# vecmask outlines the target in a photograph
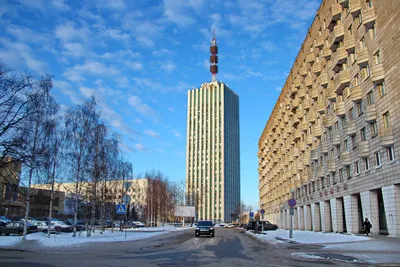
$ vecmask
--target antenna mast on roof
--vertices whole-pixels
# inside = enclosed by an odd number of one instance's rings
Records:
[[[216,76],[216,75],[218,72],[218,65],[217,67],[218,59],[218,48],[216,42],[215,29],[213,29],[213,37],[211,42],[210,51],[211,54],[210,59],[210,63],[211,63],[210,67],[210,71],[212,74],[212,82],[213,82],[217,81]]]

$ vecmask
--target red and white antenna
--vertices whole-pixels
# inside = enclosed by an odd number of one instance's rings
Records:
[[[210,51],[211,54],[210,59],[210,63],[211,63],[210,67],[210,71],[212,74],[212,82],[214,82],[218,79],[216,79],[216,75],[218,72],[218,65],[217,67],[218,59],[218,48],[216,42],[215,28],[214,30],[213,28],[213,37],[211,42]]]

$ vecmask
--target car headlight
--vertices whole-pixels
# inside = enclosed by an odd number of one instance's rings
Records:
[[[195,228],[195,230],[199,230],[199,228]]]
[[[214,230],[214,228],[210,228],[210,230]]]

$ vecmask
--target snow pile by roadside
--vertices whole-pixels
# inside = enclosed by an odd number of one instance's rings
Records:
[[[48,247],[61,247],[81,245],[81,244],[97,242],[120,242],[137,240],[152,237],[158,235],[163,234],[163,232],[145,233],[126,233],[126,239],[125,236],[125,232],[117,232],[111,233],[111,231],[107,231],[102,234],[98,231],[91,234],[91,238],[86,236],[86,232],[82,232],[82,236],[72,237],[72,233],[63,233],[52,235],[48,238],[46,234],[40,233],[36,233],[27,235],[27,242],[33,242],[39,246]],[[18,248],[23,242],[20,236],[0,236],[0,247],[13,247]]]
[[[292,241],[299,243],[316,244],[339,243],[351,242],[360,241],[365,241],[370,239],[369,237],[359,236],[349,234],[329,233],[317,232],[307,231],[303,231],[293,230],[293,238],[289,239],[289,230],[279,229],[275,231],[264,231],[263,234],[255,234],[246,230],[246,233],[264,242],[271,243],[282,243]]]
[[[163,232],[167,231],[170,232],[181,231],[189,229],[193,229],[195,227],[176,227],[168,225],[167,226],[159,227],[150,227],[136,228],[132,228],[124,229],[124,231],[133,232]],[[114,231],[119,231],[119,228],[114,228]]]

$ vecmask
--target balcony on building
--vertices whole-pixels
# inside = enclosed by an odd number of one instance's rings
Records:
[[[324,73],[323,71],[319,77],[318,76],[318,81],[321,86],[325,88],[327,87],[329,79],[328,81],[328,75],[326,71],[324,71]]]
[[[304,99],[302,103],[303,107],[305,110],[309,110],[311,103],[310,105],[310,100],[308,99]]]
[[[356,134],[356,125],[354,120],[350,120],[346,121],[346,135],[351,136],[357,135]]]
[[[308,129],[309,124],[308,121],[303,121],[300,125],[300,129],[303,131],[307,131]]]
[[[295,95],[297,92],[297,87],[295,87],[294,83],[293,83],[290,90],[291,95]]]
[[[343,151],[342,153],[341,151],[340,160],[341,158],[341,163],[343,166],[347,166],[351,165],[351,159],[350,152],[348,151]]]
[[[345,33],[343,24],[339,24],[335,26],[329,37],[329,46],[332,50],[336,45],[336,44],[343,40],[344,38],[344,33]]]
[[[316,149],[312,149],[310,152],[310,156],[311,160],[316,161],[317,161],[319,157],[318,152],[318,150]]]
[[[336,115],[339,117],[345,117],[346,113],[345,104],[342,100],[342,102],[337,102],[336,107]]]
[[[323,114],[325,111],[325,102],[321,100],[320,99],[317,103],[316,109],[318,113]]]
[[[342,94],[343,89],[348,86],[350,85],[350,73],[348,69],[347,69],[339,72],[334,79],[334,83],[335,91],[336,94]]]
[[[323,123],[326,128],[329,128],[333,126],[336,121],[336,116],[335,116],[331,114],[327,114],[325,115],[324,115],[323,119]]]
[[[362,101],[362,93],[361,88],[358,84],[358,86],[355,86],[351,88],[351,98],[353,102],[358,103]]]
[[[296,117],[301,120],[303,116],[304,112],[302,109],[297,109],[296,112]]]
[[[331,48],[329,47],[325,47],[324,49],[323,47],[322,53],[324,58],[328,60],[331,58],[332,52]]]
[[[377,117],[376,107],[375,104],[369,104],[371,105],[367,105],[365,111],[364,110],[365,117],[365,121],[370,123],[371,122],[376,121]]]
[[[319,74],[320,73],[322,68],[321,66],[321,62],[314,62],[313,66],[312,67],[312,72],[316,74]]]
[[[285,99],[285,104],[286,106],[290,106],[291,102],[291,98],[287,97]]]
[[[346,35],[344,39],[344,45],[345,49],[349,52],[353,52],[355,49],[355,40],[354,36],[350,35]]]
[[[323,46],[324,42],[324,38],[321,34],[321,36],[317,36],[314,41],[314,43],[315,47],[319,48]]]
[[[307,67],[308,66],[304,65],[300,68],[299,73],[302,77],[303,77],[307,76]]]
[[[336,21],[340,19],[342,10],[342,6],[338,3],[334,3],[330,8],[327,18],[327,20],[328,26],[329,26],[333,25]],[[330,29],[332,28],[330,27],[329,27]]]
[[[351,0],[350,5],[350,13],[354,16],[352,17],[356,17],[361,11],[361,0]]]
[[[314,50],[311,51],[307,53],[306,61],[307,63],[311,63],[312,64],[314,62],[315,58],[315,54]]]
[[[300,152],[299,153],[299,148],[295,147],[291,150],[293,150],[293,155],[294,157],[298,157]]]
[[[368,64],[369,59],[369,55],[368,51],[366,47],[362,48],[361,48],[357,50],[356,51],[356,56],[357,64],[361,66],[362,67]]]
[[[319,137],[317,138],[321,137],[322,133],[322,127],[319,125],[317,124],[313,126],[313,136],[315,137]]]
[[[359,141],[357,145],[358,153],[359,157],[364,158],[365,158],[369,157],[370,153],[369,146],[369,141]]]
[[[336,171],[336,167],[335,160],[332,158],[330,158],[327,163],[327,172],[331,173],[335,173]]]
[[[362,22],[365,27],[369,28],[374,25],[376,19],[376,15],[374,6],[366,8],[364,8],[362,13],[363,21],[364,22]]]
[[[297,108],[298,108],[300,101],[298,97],[297,97],[293,99],[292,102],[292,109]]]
[[[301,141],[300,140],[297,144],[298,147],[301,152],[305,151],[306,147],[305,142]]]
[[[393,131],[391,127],[384,127],[379,130],[380,140],[381,146],[386,147],[391,146],[394,144],[394,140]]]
[[[332,62],[331,69],[335,71],[333,72],[337,72],[340,66],[341,65],[346,62],[347,62],[347,57],[348,55],[346,50],[345,47],[339,47],[333,55],[331,61]]]
[[[302,134],[302,133],[298,128],[296,131],[295,129],[294,136],[294,141],[299,140],[301,138]]]
[[[337,2],[343,6],[341,7],[348,7],[349,3],[349,0],[340,0]]]
[[[332,136],[332,143],[335,147],[336,146],[340,145],[341,141],[339,132],[337,131],[333,131]]]
[[[300,121],[296,114],[294,114],[292,118],[291,124],[294,128],[297,124],[299,124]]]
[[[310,112],[308,114],[308,121],[312,123],[315,122],[316,118],[316,114],[314,110],[310,110]]]
[[[301,86],[301,81],[299,77],[297,77],[294,82],[294,85],[298,90]]]
[[[313,136],[310,134],[308,134],[305,139],[307,145],[312,145],[313,141]]]
[[[327,154],[329,150],[328,144],[325,140],[324,142],[322,142],[320,146],[321,146],[321,153],[323,154]]]
[[[327,99],[330,101],[335,102],[336,100],[337,95],[334,87],[333,86],[329,86],[327,90]]]
[[[310,88],[312,85],[313,80],[312,77],[306,77],[304,82],[306,87]]]
[[[319,166],[317,169],[317,177],[320,178],[324,177],[325,175],[325,171],[323,166]]]
[[[306,92],[305,88],[300,88],[298,92],[298,94],[300,98],[304,98],[306,94]]]
[[[384,72],[383,65],[381,64],[376,64],[371,66],[371,79],[374,83],[378,83],[382,81],[384,78]]]
[[[305,154],[302,160],[304,166],[309,166],[310,164],[310,156],[309,154]]]
[[[318,97],[318,89],[316,87],[312,87],[314,88],[311,88],[310,93],[310,97],[313,99],[317,99]]]
[[[288,123],[289,119],[289,118],[288,114],[284,114],[286,115],[283,115],[283,122],[284,124]]]
[[[303,161],[302,160],[298,160],[297,167],[297,171],[299,171],[303,170],[304,166],[303,165]]]

